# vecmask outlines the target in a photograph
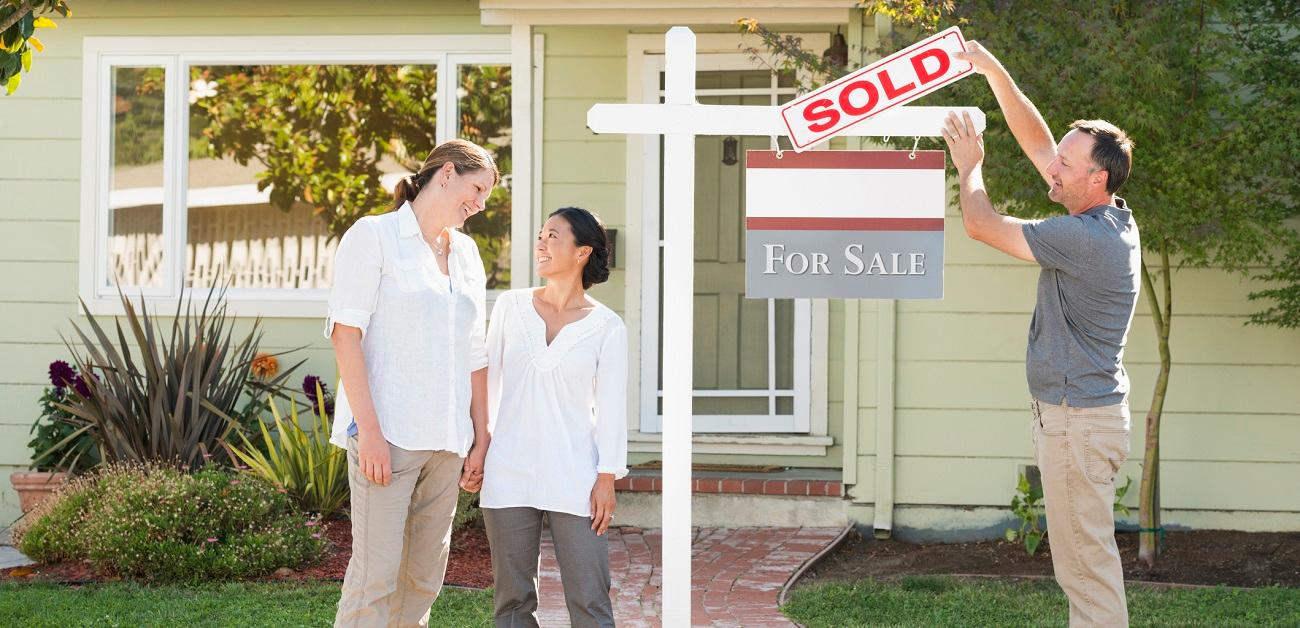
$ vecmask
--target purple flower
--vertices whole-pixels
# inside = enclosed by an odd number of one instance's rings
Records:
[[[208,537],[206,540],[207,543],[214,543],[218,541],[219,540],[215,537]]]
[[[79,395],[83,398],[89,398],[91,395],[89,387],[85,380],[86,379],[79,375],[73,379],[73,388],[76,392]],[[94,379],[98,380],[97,375]]]
[[[324,400],[324,407],[326,416],[333,416],[334,412],[334,398],[329,392],[326,384],[320,377],[313,375],[309,375],[304,378],[302,385],[302,389],[309,402],[314,413],[319,413],[320,410],[317,395],[317,385],[319,385],[322,396]]]
[[[302,382],[302,390],[308,398],[314,402],[317,397],[317,385],[319,385],[321,390],[324,395],[328,396],[329,392],[326,384],[320,377],[313,375],[307,375]]]
[[[49,364],[49,377],[52,385],[56,388],[61,389],[73,384],[77,376],[75,371],[66,361],[60,360],[55,360]]]

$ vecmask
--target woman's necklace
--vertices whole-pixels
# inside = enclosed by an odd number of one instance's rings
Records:
[[[440,241],[440,236],[431,243],[436,255],[439,257],[446,256],[447,248],[442,245]]]

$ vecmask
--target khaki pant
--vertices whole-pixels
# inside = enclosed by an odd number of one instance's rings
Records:
[[[1113,505],[1115,492],[1114,478],[1119,468],[1128,458],[1130,417],[1127,402],[1098,408],[1077,408],[1049,403],[1035,399],[1032,404],[1033,414],[1032,432],[1035,448],[1035,457],[1041,473],[1048,527],[1048,537],[1056,580],[1070,601],[1070,626],[1127,626],[1128,620],[1121,561],[1114,535]]]
[[[345,577],[334,626],[425,626],[428,622],[430,608],[440,592],[448,561],[452,524],[458,497],[462,459],[455,453],[444,451],[412,451],[389,445],[392,477],[388,487],[371,483],[358,469],[357,444],[355,437],[348,440],[349,481],[351,493],[352,553]]]

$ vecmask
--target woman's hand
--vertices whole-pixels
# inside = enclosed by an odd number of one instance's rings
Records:
[[[386,487],[391,481],[391,465],[389,445],[379,432],[359,431],[357,435],[358,465],[361,472],[370,482]]]
[[[462,474],[459,485],[464,490],[471,493],[477,493],[482,487],[484,469],[488,446],[486,440],[476,440],[463,464]]]
[[[614,484],[614,475],[609,473],[600,473],[591,491],[590,500],[592,524],[592,528],[598,535],[602,535],[606,532],[612,521],[616,503]]]

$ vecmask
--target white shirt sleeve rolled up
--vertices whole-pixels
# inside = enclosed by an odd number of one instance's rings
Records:
[[[364,337],[376,307],[382,271],[383,254],[379,236],[370,220],[363,218],[345,232],[336,250],[332,284],[328,301],[328,311],[324,333],[325,338],[330,338],[335,324],[340,323],[360,329]]]

